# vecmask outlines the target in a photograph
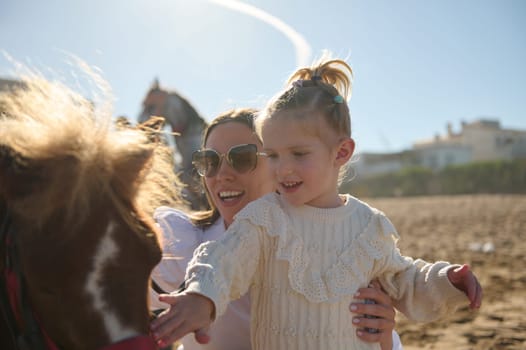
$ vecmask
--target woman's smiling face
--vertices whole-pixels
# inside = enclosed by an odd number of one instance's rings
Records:
[[[204,178],[205,183],[214,204],[223,218],[226,226],[230,225],[235,215],[250,202],[274,190],[273,180],[269,175],[265,157],[258,156],[256,168],[244,173],[239,173],[228,164],[224,157],[215,176]],[[209,149],[213,149],[222,155],[226,153],[234,146],[242,144],[256,144],[259,152],[261,149],[261,144],[255,134],[247,125],[237,122],[228,122],[216,126],[211,131],[206,141],[205,147]]]

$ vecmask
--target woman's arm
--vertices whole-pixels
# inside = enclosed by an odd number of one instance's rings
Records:
[[[359,338],[367,342],[379,342],[382,350],[402,350],[402,346],[399,339],[398,334],[394,331],[395,321],[395,310],[392,304],[391,298],[381,289],[380,285],[377,281],[373,281],[369,287],[359,289],[355,299],[365,299],[372,300],[376,303],[367,304],[363,303],[353,303],[349,306],[351,311],[357,315],[353,319],[353,325],[358,328],[356,331]],[[377,330],[377,332],[371,332],[365,329]],[[368,317],[364,315],[374,316],[374,318]]]

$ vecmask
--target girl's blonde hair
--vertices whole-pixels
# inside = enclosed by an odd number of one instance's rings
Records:
[[[259,136],[264,122],[275,117],[279,112],[288,111],[295,119],[311,121],[314,116],[322,115],[330,129],[340,136],[345,137],[351,137],[350,113],[347,104],[351,94],[353,73],[351,67],[342,59],[331,59],[329,55],[325,55],[309,67],[304,67],[299,69],[290,76],[287,81],[287,88],[273,99],[269,103],[259,116],[256,122],[256,130]]]

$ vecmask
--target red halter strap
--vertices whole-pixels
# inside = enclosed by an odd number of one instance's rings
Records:
[[[0,246],[3,246],[3,255],[5,259],[4,269],[0,274],[0,307],[2,314],[10,329],[10,335],[17,349],[59,350],[41,326],[29,303],[24,279],[21,273],[17,253],[17,249],[13,237],[13,227],[12,227],[9,213],[6,209],[4,217],[0,218]]]

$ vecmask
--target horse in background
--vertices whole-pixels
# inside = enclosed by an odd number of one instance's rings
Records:
[[[191,205],[192,209],[198,210],[207,208],[206,199],[199,179],[192,165],[192,153],[201,147],[201,142],[204,130],[207,126],[207,122],[203,119],[189,101],[178,93],[174,91],[169,91],[161,88],[157,79],[156,79],[147,93],[142,104],[143,108],[138,118],[139,124],[152,116],[160,116],[164,117],[174,136],[174,142],[181,159],[176,168],[183,183],[188,185],[183,194]]]
[[[117,348],[151,350],[158,348],[149,334],[148,289],[151,270],[161,260],[160,234],[152,219],[154,208],[163,205],[182,207],[177,177],[173,171],[173,157],[171,148],[156,140],[157,130],[146,125],[139,127],[116,127],[109,112],[57,82],[52,82],[35,75],[23,76],[24,88],[0,93],[0,241],[0,349],[68,349],[85,350]],[[89,71],[97,82],[101,82],[94,72]]]

